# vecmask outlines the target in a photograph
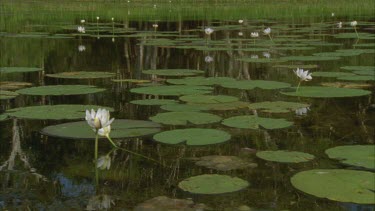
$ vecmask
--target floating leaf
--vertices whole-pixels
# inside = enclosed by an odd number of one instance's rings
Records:
[[[338,34],[334,36],[335,38],[346,39],[351,39],[349,38],[356,39],[375,39],[375,36],[373,34],[367,33],[342,33]]]
[[[210,110],[209,108],[204,106],[204,105],[186,104],[167,104],[169,105],[164,105],[160,107],[162,109],[168,111],[182,112],[183,111],[203,111]]]
[[[134,88],[129,91],[133,93],[144,94],[154,95],[173,96],[187,95],[196,94],[205,94],[210,93],[213,89],[212,87],[198,86],[178,85],[174,85],[170,86],[164,86],[150,87],[146,87]]]
[[[115,73],[107,72],[92,72],[80,71],[78,72],[64,72],[52,74],[46,74],[47,77],[59,78],[72,79],[92,79],[103,78],[107,78],[114,77],[115,75]]]
[[[22,88],[29,86],[32,86],[32,83],[24,82],[8,81],[1,81],[0,84],[0,89],[5,90],[14,90]]]
[[[33,72],[42,71],[42,68],[28,67],[0,67],[0,74],[5,73],[18,73]]]
[[[288,61],[283,59],[278,58],[274,59],[275,58],[242,58],[237,60],[239,60],[239,61],[251,63],[275,63]]]
[[[287,88],[291,86],[291,85],[287,83],[274,81],[258,80],[243,80],[239,81],[231,82],[221,84],[222,87],[229,88],[241,89],[245,90],[249,90],[257,88],[264,89],[268,90],[277,89]]]
[[[375,77],[375,70],[359,70],[355,71],[352,73],[356,74],[360,75],[371,76]]]
[[[294,187],[306,193],[322,198],[326,198],[330,200],[342,202],[350,202],[360,204],[375,204],[375,174],[370,172],[341,169],[315,169],[313,170],[303,171],[296,174],[291,178],[291,182]]]
[[[144,100],[136,100],[130,101],[130,103],[140,105],[164,105],[175,104],[179,101],[167,99],[146,99]]]
[[[186,95],[179,98],[180,100],[188,103],[203,104],[208,104],[223,103],[227,103],[239,101],[237,97],[222,95]]]
[[[4,120],[8,119],[8,115],[6,114],[0,114],[0,121],[4,121]]]
[[[44,86],[34,87],[22,89],[17,91],[17,93],[27,95],[53,95],[57,96],[62,95],[77,95],[95,93],[105,91],[105,89],[99,88],[95,86],[83,85],[47,85],[49,86]]]
[[[280,150],[276,151],[261,151],[256,153],[256,156],[260,158],[265,160],[270,161],[285,163],[294,163],[307,162],[314,159],[315,158],[313,155],[306,153],[294,151],[289,151]]]
[[[324,61],[339,60],[340,58],[341,57],[331,56],[288,56],[286,57],[281,57],[281,59],[289,61]]]
[[[345,164],[363,167],[370,169],[375,169],[375,145],[352,145],[348,146],[340,146],[328,149],[324,152],[332,159],[337,159],[341,162]]]
[[[196,194],[219,194],[233,192],[238,191],[245,188],[249,186],[248,182],[239,178],[225,175],[209,174],[203,174],[205,175],[194,176],[186,179],[182,181],[178,184],[179,188],[185,191]]]
[[[199,166],[203,166],[208,168],[222,171],[226,171],[238,169],[251,168],[257,167],[257,164],[240,158],[235,156],[228,156],[213,155],[209,156],[199,157],[195,164]]]
[[[156,133],[160,131],[160,125],[151,121],[131,120],[120,119],[116,119],[111,125],[111,129],[110,138],[124,138],[139,137],[149,135]],[[95,139],[95,133],[87,123],[86,121],[81,121],[75,122],[61,124],[45,127],[40,133],[50,136],[65,138],[74,139]]]
[[[340,77],[336,78],[339,80],[352,81],[374,81],[375,79],[375,75],[355,75],[353,76],[348,76]]]
[[[367,88],[371,87],[371,84],[363,84],[347,82],[324,82],[326,83],[321,83],[322,86],[334,87],[339,88],[353,88],[358,89]]]
[[[191,128],[186,129],[178,129],[169,131],[165,131],[157,134],[152,137],[158,142],[169,144],[179,144],[184,143],[187,145],[205,145],[216,144],[221,143],[227,141],[231,138],[230,134],[224,131],[213,129]]]
[[[289,112],[294,111],[301,108],[305,108],[309,106],[308,104],[299,103],[295,102],[277,101],[272,101],[274,102],[268,101],[264,101],[266,102],[253,103],[248,106],[250,110],[251,109],[258,109],[262,111],[262,112],[273,113],[285,113]]]
[[[153,121],[164,124],[171,125],[179,125],[198,124],[207,124],[219,122],[222,118],[218,116],[213,114],[198,112],[191,112],[185,111],[187,112],[172,112],[160,113],[155,116],[149,118]]]
[[[235,81],[235,79],[227,77],[186,77],[187,78],[179,79],[168,79],[167,82],[173,84],[184,85],[192,85],[201,86],[208,85],[206,86],[215,85],[219,85],[223,83],[234,81]]]
[[[15,92],[11,91],[0,90],[0,100],[5,100],[12,99],[18,96],[19,94]]]
[[[272,67],[277,68],[282,68],[295,69],[299,68],[306,69],[314,69],[318,68],[318,65],[299,64],[301,65],[288,64],[290,65],[275,65]]]
[[[134,209],[134,211],[140,211],[153,210],[158,211],[169,210],[174,211],[180,210],[187,211],[192,210],[190,211],[197,210],[205,210],[206,206],[203,204],[194,204],[194,202],[190,199],[183,199],[169,198],[165,196],[158,196],[143,202],[142,203],[137,205]]]
[[[358,89],[340,88],[331,87],[311,86],[300,86],[297,92],[294,88],[294,91],[286,92],[281,92],[282,94],[290,96],[308,97],[317,98],[333,98],[348,97],[352,97],[370,95],[371,93],[370,91]]]
[[[121,82],[136,83],[147,83],[151,82],[150,80],[134,79],[112,79],[113,82]]]
[[[104,108],[110,111],[114,111],[112,108],[94,105],[72,105],[66,104],[64,105],[51,105],[33,106],[16,108],[7,110],[7,114],[10,116],[23,119],[38,119],[42,120],[49,119],[53,120],[72,119],[85,119],[85,111],[93,109],[96,110],[99,108]]]
[[[348,70],[353,71],[375,71],[375,66],[342,66],[344,67],[340,67],[340,69]]]
[[[313,72],[312,75],[314,77],[333,77],[333,78],[351,76],[355,76],[355,74],[346,72]]]
[[[245,116],[237,116],[228,118],[223,120],[222,124],[223,124],[230,127],[246,129],[257,129],[261,128],[270,129],[277,129],[290,127],[294,124],[284,119],[264,118],[253,115],[247,115]]]
[[[152,74],[162,76],[191,76],[199,74],[203,74],[205,72],[203,71],[198,70],[182,69],[160,69],[156,70],[146,70],[142,71],[142,73],[147,74]]]

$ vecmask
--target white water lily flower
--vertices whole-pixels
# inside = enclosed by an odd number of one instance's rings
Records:
[[[300,69],[301,68],[297,68],[297,70],[294,70],[294,73],[299,77],[301,81],[307,81],[312,80],[312,78],[311,73],[307,73],[310,71],[306,70],[305,72],[302,68]]]
[[[251,59],[258,59],[260,57],[257,55],[251,55],[251,57],[250,55]]]
[[[158,28],[158,23],[157,25],[156,23],[151,26],[154,28]]]
[[[334,17],[335,15],[335,13],[331,13],[331,17]]]
[[[304,107],[306,108],[300,108],[296,110],[295,111],[296,115],[303,116],[301,115],[306,115],[310,109],[309,107]]]
[[[206,28],[205,31],[206,34],[209,35],[213,33],[215,31],[211,28]]]
[[[81,33],[85,33],[85,27],[81,26],[78,26],[77,29],[78,32]]]
[[[105,170],[105,169],[109,170],[111,165],[111,159],[109,155],[105,155],[107,156],[102,156],[98,158],[96,166],[98,169]]]
[[[113,36],[112,38],[112,42],[115,42],[115,38]]]
[[[97,16],[96,19],[99,20],[100,18],[101,17]]]
[[[79,22],[84,23],[85,23],[85,20],[83,19]]]
[[[342,28],[342,22],[338,22],[340,23],[337,23],[337,28]]]
[[[111,20],[114,21],[114,17],[112,17]]]
[[[272,55],[268,52],[263,52],[263,56],[266,58],[270,58],[271,56]]]
[[[351,24],[350,25],[353,27],[355,27],[357,25],[357,21],[353,21],[349,23]]]
[[[208,55],[208,56],[205,57],[205,61],[206,63],[210,63],[214,61],[213,57],[212,57]]]
[[[239,21],[238,19],[238,23],[242,24],[244,22],[241,18]]]
[[[81,52],[85,51],[86,49],[87,48],[83,45],[79,45],[78,47],[78,51]]]
[[[266,28],[264,31],[263,29],[263,33],[266,35],[269,35],[271,32],[271,28],[267,27],[269,28]]]
[[[257,32],[251,32],[250,36],[253,38],[259,37],[259,33]]]
[[[243,32],[238,32],[238,36],[243,36]]]
[[[114,118],[110,119],[110,115],[108,110],[99,108],[96,113],[94,109],[91,109],[91,113],[89,110],[86,110],[86,116],[85,118],[90,127],[96,132],[98,132],[99,135],[106,136],[109,134],[110,130],[111,130],[110,125],[114,120]]]

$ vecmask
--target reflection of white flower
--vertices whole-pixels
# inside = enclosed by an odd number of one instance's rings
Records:
[[[78,26],[77,29],[78,32],[81,33],[85,33],[85,27],[81,26]]]
[[[331,13],[331,17],[334,17],[335,15],[335,13]]]
[[[270,58],[271,56],[269,52],[263,52],[263,56],[267,58]]]
[[[85,20],[83,19],[79,22],[84,23],[85,23]]]
[[[81,52],[85,51],[86,49],[87,48],[83,45],[79,45],[78,47],[78,51]]]
[[[264,31],[263,29],[263,33],[266,35],[269,35],[271,32],[271,28],[267,27],[269,28],[266,28]]]
[[[107,156],[102,156],[98,158],[96,167],[102,170],[106,170],[105,169],[109,170],[111,165],[111,159],[109,155],[105,155]]]
[[[350,25],[353,27],[355,27],[357,25],[357,21],[353,21],[349,23],[351,24]]]
[[[254,38],[259,37],[259,33],[257,32],[251,32],[251,34],[250,34],[252,38]]]
[[[241,18],[239,21],[238,19],[238,23],[242,24],[244,22]]]
[[[205,31],[206,34],[209,35],[213,33],[215,31],[211,28],[206,28]]]
[[[342,28],[342,22],[338,22],[340,23],[337,23],[337,28]]]
[[[113,36],[112,38],[112,42],[115,42],[115,38]]]
[[[205,57],[205,61],[206,63],[210,63],[214,61],[213,57],[212,57],[208,55],[208,56]]]
[[[295,111],[296,115],[301,115],[299,116],[303,115],[306,115],[309,110],[310,110],[309,107],[304,107],[306,108],[300,108],[296,110]]]
[[[302,68],[300,69],[301,68],[297,68],[297,70],[294,70],[294,73],[299,77],[301,81],[307,81],[312,80],[312,78],[311,73],[307,73],[310,71],[306,70],[305,72]]]
[[[114,21],[114,17],[112,17],[111,20]]]
[[[251,59],[258,59],[260,57],[257,55],[251,55]]]
[[[110,195],[102,194],[104,195],[99,195],[91,197],[89,200],[88,204],[86,208],[86,210],[97,210],[110,209],[112,205],[116,205],[115,204],[113,197],[109,196]]]
[[[155,23],[151,26],[154,28],[158,28],[158,24]]]
[[[243,32],[238,32],[238,36],[243,36]]]
[[[114,118],[110,119],[110,115],[108,110],[99,108],[96,113],[94,109],[91,109],[91,113],[89,110],[86,110],[86,116],[85,118],[90,127],[96,132],[97,131],[99,135],[104,136],[105,136],[109,135],[110,131],[111,130],[110,125],[114,120]]]

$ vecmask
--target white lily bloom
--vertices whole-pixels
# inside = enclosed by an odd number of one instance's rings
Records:
[[[251,32],[250,36],[253,38],[259,37],[259,33],[257,32]]]
[[[342,28],[342,22],[338,22],[340,23],[337,23],[337,28]]]
[[[78,47],[78,51],[81,52],[85,51],[86,49],[87,48],[83,45],[79,45]]]
[[[264,31],[263,29],[263,33],[266,35],[269,35],[271,32],[271,28],[267,27],[269,28],[266,28]]]
[[[111,130],[110,125],[114,120],[114,118],[110,119],[110,115],[108,110],[99,108],[96,113],[94,109],[91,109],[91,113],[89,110],[86,110],[86,116],[85,118],[90,127],[96,132],[97,131],[99,135],[104,136],[105,136],[109,135],[110,131]]]
[[[355,27],[357,25],[357,21],[353,21],[349,23],[351,24],[350,25],[353,27]]]
[[[206,34],[209,35],[213,33],[215,31],[211,28],[206,28],[205,31]]]
[[[335,15],[335,13],[331,13],[331,17],[334,17]]]
[[[77,29],[78,32],[81,33],[85,33],[85,27],[81,26],[78,26]]]
[[[210,63],[214,61],[213,57],[212,57],[208,55],[208,56],[205,57],[205,61],[206,63]]]
[[[266,58],[270,58],[271,56],[272,55],[268,52],[263,52],[263,56]]]
[[[294,70],[294,73],[299,77],[301,81],[307,81],[312,80],[312,78],[311,73],[307,73],[310,71],[306,70],[305,72],[302,68],[300,69],[301,68],[297,68],[297,70]]]
[[[151,26],[154,28],[158,28],[158,23],[157,25],[156,23]]]
[[[111,165],[111,160],[110,156],[106,155],[107,156],[102,156],[98,158],[96,166],[98,169],[105,170],[105,169],[109,170]]]
[[[83,19],[79,22],[84,23],[85,23],[85,20]]]
[[[111,127],[109,124],[108,126],[101,128],[98,130],[98,135],[105,137],[108,137],[111,131]]]
[[[114,21],[114,17],[112,17],[111,20]]]
[[[115,42],[115,38],[113,36],[111,40],[113,41],[111,42]]]
[[[243,36],[243,32],[238,32],[238,36]]]
[[[241,18],[239,21],[238,19],[238,23],[242,24],[244,22]]]
[[[260,57],[257,55],[251,55],[251,57],[250,55],[251,59],[258,59]]]
[[[310,109],[309,107],[304,107],[306,108],[300,108],[296,110],[295,111],[296,115],[302,116],[300,115],[306,115]]]

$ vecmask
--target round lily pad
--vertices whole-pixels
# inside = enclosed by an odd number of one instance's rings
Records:
[[[44,86],[34,87],[22,89],[17,91],[17,93],[27,95],[52,95],[56,96],[63,95],[77,95],[95,93],[105,91],[105,89],[99,88],[95,86],[83,85],[47,85],[49,86]]]
[[[344,67],[340,67],[340,69],[348,70],[353,71],[375,71],[375,66],[342,66]]]
[[[93,109],[96,110],[99,108],[104,108],[110,111],[114,111],[112,108],[94,105],[72,105],[66,104],[64,105],[53,105],[33,106],[16,108],[8,110],[6,114],[13,117],[24,119],[37,119],[44,120],[48,119],[52,120],[73,119],[85,119],[85,111]]]
[[[162,109],[168,111],[182,112],[185,111],[203,111],[210,110],[209,108],[204,106],[205,105],[195,104],[167,104],[169,105],[164,105],[160,107]]]
[[[130,101],[130,103],[140,105],[163,105],[176,104],[177,102],[176,100],[164,99],[147,99],[143,100],[136,100]]]
[[[42,68],[28,67],[0,67],[0,71],[1,75],[3,73],[18,73],[33,72],[42,71]]]
[[[110,138],[124,138],[139,137],[148,135],[156,133],[160,131],[160,125],[151,121],[133,120],[120,119],[116,119],[111,125],[111,129]],[[74,139],[95,139],[95,133],[87,123],[86,121],[81,121],[77,122],[73,122],[61,124],[46,127],[40,132],[43,134],[56,137]]]
[[[297,92],[294,88],[294,91],[286,92],[281,92],[282,94],[290,96],[308,97],[317,98],[332,98],[349,97],[353,97],[369,95],[372,93],[370,91],[358,89],[340,88],[331,87],[311,86],[300,86]]]
[[[314,65],[305,64],[297,65],[291,64],[287,64],[289,65],[275,65],[272,67],[276,68],[280,68],[295,69],[299,68],[306,69],[314,69],[318,68],[318,65],[312,64]]]
[[[186,77],[187,78],[179,79],[168,79],[167,82],[168,83],[179,85],[192,85],[201,86],[208,85],[206,86],[215,85],[219,85],[219,84],[228,82],[235,81],[235,79],[227,77]]]
[[[179,188],[185,191],[196,194],[219,194],[233,192],[241,190],[249,186],[248,182],[239,178],[225,175],[209,174],[203,174],[205,175],[194,176],[186,179],[182,181],[178,184]]]
[[[140,211],[153,210],[157,211],[170,210],[176,210],[174,211],[181,210],[187,211],[192,210],[190,211],[197,210],[205,210],[206,206],[203,204],[194,204],[194,202],[190,199],[183,199],[169,198],[165,196],[158,196],[143,202],[142,203],[137,205],[134,209],[134,211]]]
[[[162,76],[191,76],[199,74],[203,74],[205,72],[203,71],[198,70],[182,69],[160,69],[156,70],[146,70],[142,71],[142,73],[147,74],[152,74]]]
[[[322,198],[326,198],[330,200],[342,202],[350,202],[360,204],[375,204],[375,174],[371,172],[351,170],[341,169],[315,169],[313,170],[303,171],[296,174],[290,179],[293,186],[303,192]]]
[[[350,81],[374,81],[375,79],[375,75],[354,75],[352,76],[345,76],[336,78],[339,80]]]
[[[222,124],[231,127],[245,129],[257,129],[261,128],[270,129],[276,129],[285,128],[289,127],[293,125],[293,122],[288,121],[284,119],[265,118],[256,116],[254,115],[247,115],[243,116],[237,116],[228,118],[223,120]]]
[[[152,82],[150,80],[134,79],[112,79],[113,82],[121,82],[134,83],[139,84]]]
[[[32,86],[32,83],[24,82],[8,81],[1,81],[0,84],[0,88],[3,90],[15,90],[29,86]]]
[[[274,102],[268,101],[264,101],[266,102],[262,102],[249,104],[249,109],[258,109],[262,111],[262,112],[271,113],[285,113],[289,112],[294,111],[301,108],[305,108],[309,106],[308,104],[294,102],[278,101],[272,101]]]
[[[144,94],[154,95],[171,96],[189,95],[194,94],[206,94],[211,93],[213,89],[212,87],[198,86],[178,85],[173,85],[169,86],[159,86],[134,88],[129,91],[133,93]]]
[[[94,72],[80,71],[78,72],[64,72],[52,74],[46,74],[47,77],[59,78],[72,79],[92,79],[103,78],[107,78],[114,77],[115,75],[115,73],[107,72]]]
[[[352,145],[350,146],[340,146],[331,148],[326,150],[325,153],[332,159],[337,159],[341,162],[345,164],[362,167],[370,169],[375,169],[375,145]]]
[[[0,121],[4,121],[4,120],[8,119],[8,115],[6,114],[0,114]]]
[[[331,77],[335,78],[339,77],[354,76],[355,76],[355,74],[347,72],[313,72],[312,75],[314,77]]]
[[[179,125],[198,124],[207,124],[219,122],[222,118],[218,116],[213,114],[208,113],[196,112],[191,112],[185,111],[187,112],[172,112],[160,113],[155,116],[149,118],[153,121],[164,124],[171,125]]]
[[[158,142],[169,144],[179,144],[184,143],[187,145],[205,145],[216,144],[221,143],[227,141],[231,138],[231,135],[224,131],[213,129],[191,128],[186,129],[178,129],[169,131],[165,131],[157,134],[152,137]]]
[[[222,95],[186,95],[179,98],[180,100],[188,103],[205,104],[226,103],[234,102],[238,101],[238,99],[237,97]]]
[[[356,74],[360,75],[371,76],[375,77],[375,70],[359,70],[355,71],[352,73]]]
[[[209,156],[199,157],[195,164],[199,166],[203,166],[208,168],[222,171],[226,171],[238,169],[251,168],[257,167],[257,164],[252,162],[248,160],[245,160],[235,156],[226,156],[217,155],[213,155]]]
[[[287,83],[274,81],[258,80],[240,80],[242,81],[237,81],[225,83],[222,83],[221,86],[227,88],[232,88],[245,90],[249,90],[257,88],[264,89],[268,90],[277,89],[287,88],[291,86],[291,85]]]
[[[289,56],[285,57],[282,57],[280,58],[289,61],[324,61],[339,60],[340,58],[341,57],[333,56]]]
[[[12,99],[18,96],[19,94],[15,92],[11,91],[0,90],[0,100],[5,100]]]
[[[256,153],[256,156],[260,158],[265,160],[270,161],[285,163],[294,163],[307,162],[314,159],[314,156],[310,154],[301,152],[293,151],[289,151],[280,150],[276,151],[261,151]]]

